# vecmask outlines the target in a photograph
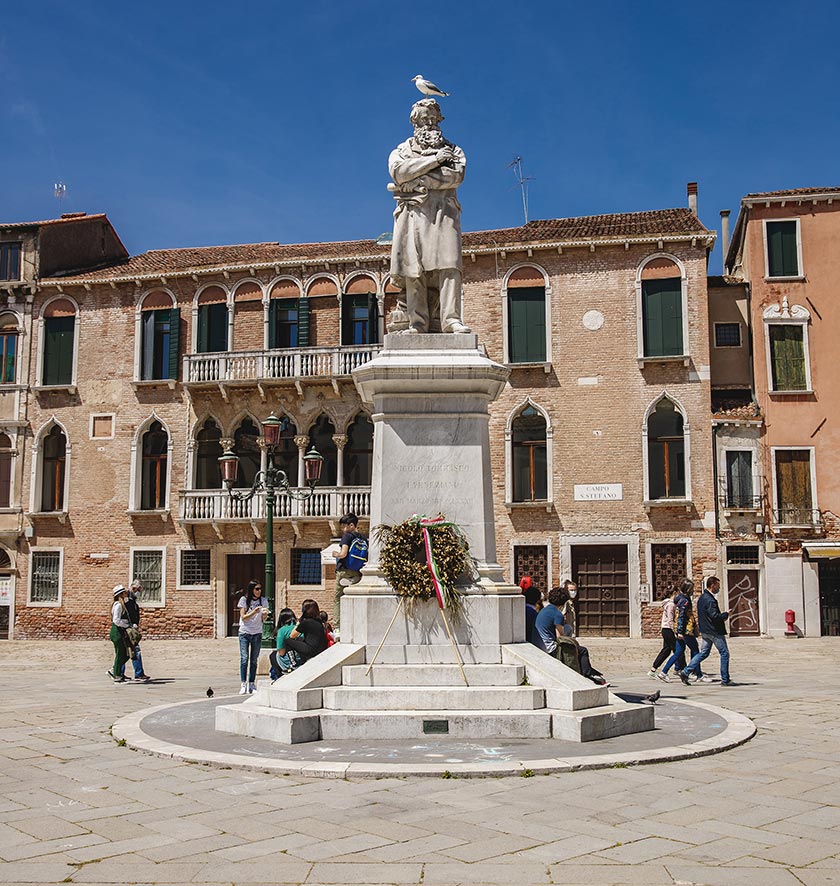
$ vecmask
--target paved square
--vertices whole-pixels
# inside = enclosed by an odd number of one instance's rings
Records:
[[[116,744],[109,726],[121,716],[143,708],[203,697],[209,684],[219,696],[236,692],[238,651],[235,641],[161,641],[144,643],[144,661],[159,683],[114,685],[104,676],[111,657],[108,642],[0,643],[0,883],[197,884],[597,884],[815,886],[840,882],[840,710],[837,687],[840,640],[792,641],[735,640],[732,644],[735,687],[660,685],[664,695],[693,698],[737,710],[755,720],[759,734],[745,745],[720,755],[666,764],[539,776],[471,779],[410,778],[322,779],[217,769],[138,754]],[[643,676],[656,650],[654,641],[589,640],[592,655],[619,691],[649,691],[654,684]]]

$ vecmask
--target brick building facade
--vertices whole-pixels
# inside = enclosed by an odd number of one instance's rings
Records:
[[[330,544],[342,511],[368,512],[372,430],[349,374],[378,348],[399,293],[388,283],[388,243],[358,241],[295,245],[259,244],[99,256],[96,268],[71,262],[7,285],[9,312],[16,318],[15,416],[1,429],[9,438],[9,526],[2,537],[15,637],[103,636],[113,583],[144,579],[145,631],[151,636],[222,636],[233,631],[237,589],[262,570],[266,550],[263,497],[235,505],[221,488],[216,458],[229,445],[241,456],[243,486],[260,466],[259,422],[272,411],[287,419],[282,462],[293,484],[302,483],[302,454],[313,443],[326,458],[322,482],[306,503],[281,498],[275,530],[279,606],[313,596],[329,611],[332,607]],[[711,434],[707,259],[715,238],[689,208],[537,222],[519,228],[464,235],[464,315],[493,359],[511,366],[510,383],[492,408],[491,433],[499,557],[511,581],[528,571],[546,586],[573,575],[582,585],[578,615],[582,633],[635,636],[658,634],[659,607],[648,602],[687,573],[697,578],[716,569],[715,489]],[[0,487],[4,467],[0,435]]]

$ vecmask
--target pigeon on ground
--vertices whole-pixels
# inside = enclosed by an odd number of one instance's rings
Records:
[[[417,89],[426,96],[439,96],[444,97],[450,95],[438,87],[432,82],[423,78],[423,76],[418,74],[412,79]]]
[[[211,686],[206,691],[206,696],[211,699],[214,695],[214,691]]]
[[[661,693],[658,689],[655,693],[643,697],[643,701],[647,702],[651,704],[655,705],[661,696]]]

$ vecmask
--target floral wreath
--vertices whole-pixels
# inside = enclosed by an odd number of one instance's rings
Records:
[[[435,519],[415,515],[393,527],[381,526],[375,531],[380,545],[379,567],[396,594],[407,602],[426,601],[437,595],[439,606],[458,612],[464,591],[456,584],[461,578],[474,575],[474,561],[469,552],[469,543],[462,530],[439,514]]]

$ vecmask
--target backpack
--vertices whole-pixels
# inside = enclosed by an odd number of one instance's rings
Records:
[[[348,553],[344,561],[345,568],[359,573],[367,561],[368,557],[368,540],[361,536],[356,536],[348,547]]]

